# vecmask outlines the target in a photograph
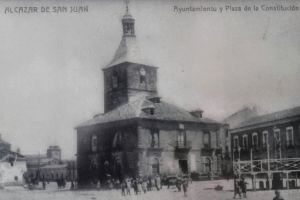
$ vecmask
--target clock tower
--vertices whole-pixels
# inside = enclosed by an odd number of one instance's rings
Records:
[[[104,109],[105,113],[129,101],[131,97],[138,94],[155,95],[157,94],[157,67],[154,66],[148,63],[147,60],[142,57],[140,50],[137,44],[137,40],[135,32],[135,20],[128,11],[128,2],[126,5],[126,13],[122,19],[122,26],[123,34],[122,39],[118,48],[111,62],[103,69],[104,77]]]

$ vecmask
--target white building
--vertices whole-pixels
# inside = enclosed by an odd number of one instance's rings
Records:
[[[26,161],[24,157],[17,153],[11,152],[9,152],[5,157],[0,160],[0,186],[4,187],[7,186],[15,186],[22,185],[25,183],[23,174],[27,171]]]

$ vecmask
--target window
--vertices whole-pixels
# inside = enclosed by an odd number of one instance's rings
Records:
[[[153,109],[155,108],[150,108],[150,115],[154,115],[155,110]]]
[[[151,139],[150,146],[153,148],[158,148],[159,146],[159,131],[157,130],[151,130]]]
[[[118,81],[118,75],[116,71],[113,72],[112,81],[112,87],[114,88],[118,88],[118,83],[119,79]]]
[[[287,146],[291,146],[294,145],[294,140],[293,131],[293,127],[287,127],[286,130],[286,142]]]
[[[258,149],[258,137],[257,133],[253,133],[252,136],[252,146],[254,149]]]
[[[266,148],[268,144],[268,131],[263,131],[263,136],[262,134],[263,139],[262,137],[263,148]]]
[[[153,106],[150,106],[142,108],[143,111],[148,114],[153,115],[155,114],[155,107]]]
[[[92,152],[96,152],[97,150],[97,136],[96,135],[92,135],[91,142],[91,148]]]
[[[177,145],[180,147],[184,147],[186,143],[186,132],[183,130],[179,130],[177,138]]]
[[[248,149],[248,136],[249,135],[245,134],[243,136],[243,149]]]
[[[225,152],[226,154],[229,153],[229,148],[227,144],[225,147]]]
[[[185,128],[184,125],[185,124],[179,124],[179,129],[183,130]]]
[[[233,144],[235,149],[237,149],[239,147],[239,143],[238,136],[234,136],[234,139]]]
[[[204,132],[203,139],[204,148],[210,148],[210,133],[208,132]]]
[[[121,148],[122,142],[122,133],[118,131],[115,133],[115,135],[113,141],[113,148]]]
[[[229,130],[227,128],[225,131],[225,137],[227,138],[229,135]]]
[[[144,68],[141,68],[140,71],[140,84],[146,83],[145,82],[145,78],[146,72]]]
[[[218,131],[216,131],[216,144],[217,148],[220,148],[220,132]]]
[[[274,129],[274,138],[275,146],[277,147],[281,145],[281,142],[280,129]]]

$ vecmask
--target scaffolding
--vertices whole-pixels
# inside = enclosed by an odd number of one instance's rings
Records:
[[[256,176],[259,174],[266,174],[269,184],[271,183],[270,179],[274,173],[282,173],[286,174],[287,183],[287,189],[289,189],[289,174],[295,172],[300,172],[300,158],[275,158],[270,159],[269,156],[269,148],[267,148],[267,159],[255,160],[252,159],[252,149],[250,153],[250,160],[242,160],[238,159],[233,161],[233,168],[234,174],[240,177],[244,175],[251,175],[253,179],[252,178],[253,184],[252,183],[254,191],[256,188]],[[268,190],[272,187],[268,186]]]

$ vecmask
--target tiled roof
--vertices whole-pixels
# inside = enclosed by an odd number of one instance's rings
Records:
[[[293,108],[280,111],[272,113],[259,116],[250,118],[250,119],[245,121],[240,124],[237,128],[239,128],[256,125],[257,124],[261,124],[263,123],[275,121],[292,117],[300,116],[300,105],[299,107],[295,107]]]
[[[154,65],[147,59],[143,57],[142,56],[141,51],[138,45],[137,38],[134,36],[123,36],[119,46],[112,60],[105,68],[108,68],[112,66],[127,62],[134,63],[142,64],[152,66]]]
[[[192,115],[184,109],[163,101],[161,101],[158,103],[154,103],[148,100],[147,96],[143,95],[140,95],[133,97],[126,103],[104,114],[97,115],[92,119],[80,124],[77,128],[91,125],[100,124],[111,122],[124,120],[137,118],[144,119],[154,119],[159,120],[178,121],[182,121],[202,123],[219,123],[215,121],[207,118],[198,118]],[[154,108],[153,116],[149,113],[143,111],[144,108]]]
[[[0,144],[6,144],[10,145],[11,144],[1,139],[0,140]]]

